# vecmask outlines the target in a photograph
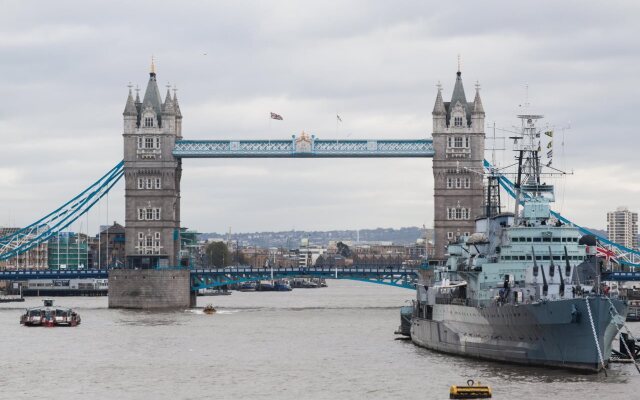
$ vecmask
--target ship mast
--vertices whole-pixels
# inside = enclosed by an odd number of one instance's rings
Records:
[[[519,211],[520,203],[528,196],[536,197],[542,195],[542,193],[552,191],[552,187],[546,185],[542,185],[540,181],[541,169],[539,150],[540,146],[540,134],[535,125],[536,120],[544,118],[542,115],[532,114],[517,115],[521,120],[522,128],[520,134],[512,137],[517,154],[518,168],[517,177],[515,185],[515,191],[516,197],[514,215],[514,225],[517,225],[519,217]]]

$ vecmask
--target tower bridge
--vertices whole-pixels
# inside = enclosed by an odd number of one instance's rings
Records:
[[[457,70],[450,102],[443,101],[442,87],[438,87],[433,112],[433,130],[431,138],[338,140],[326,139],[306,134],[272,140],[188,140],[183,138],[181,111],[176,93],[168,90],[163,100],[158,87],[155,68],[153,63],[143,99],[129,91],[123,114],[124,159],[105,175],[70,201],[34,223],[8,236],[0,238],[0,260],[9,259],[50,238],[67,227],[90,209],[124,176],[125,180],[125,238],[126,269],[110,271],[110,307],[144,308],[165,307],[184,307],[194,301],[193,290],[263,276],[266,270],[237,271],[207,270],[191,271],[180,266],[180,187],[183,159],[194,158],[397,158],[402,157],[431,158],[434,181],[434,222],[436,258],[443,258],[445,244],[459,235],[473,232],[476,218],[484,214],[484,188],[482,176],[469,171],[479,171],[488,166],[484,160],[485,114],[477,84],[474,100],[467,103],[461,72]],[[355,269],[342,277],[411,288],[414,271],[360,270]],[[0,272],[0,279],[17,279],[30,274],[25,271]],[[65,276],[104,275],[99,271],[68,272]],[[280,271],[287,276],[302,275],[308,271]],[[500,183],[509,193],[509,182],[502,176]],[[331,275],[332,271],[314,271],[318,276]]]

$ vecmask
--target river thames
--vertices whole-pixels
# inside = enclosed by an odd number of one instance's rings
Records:
[[[547,399],[635,398],[640,387],[640,374],[629,364],[612,364],[608,376],[579,374],[567,371],[523,367],[468,359],[436,353],[395,338],[393,332],[399,324],[399,307],[413,298],[413,291],[379,285],[341,281],[329,281],[329,287],[320,289],[296,289],[292,292],[233,292],[231,296],[198,297],[198,309],[170,312],[145,312],[107,309],[107,298],[93,297],[55,298],[56,304],[75,307],[82,317],[82,324],[75,328],[25,328],[18,323],[23,308],[42,304],[39,298],[28,298],[25,303],[0,304],[0,399],[151,399],[271,399],[447,399],[450,384],[464,384],[468,378],[493,386],[494,398]],[[215,315],[203,315],[201,308],[210,302],[219,310]],[[634,334],[640,334],[640,323],[631,324]]]

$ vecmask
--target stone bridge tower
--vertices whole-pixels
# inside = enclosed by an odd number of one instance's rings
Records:
[[[435,241],[435,259],[444,259],[446,244],[461,235],[474,232],[475,219],[483,215],[484,194],[484,185],[481,173],[483,168],[485,137],[484,126],[485,115],[479,93],[479,87],[476,87],[474,102],[467,102],[461,76],[461,71],[457,71],[455,84],[450,102],[443,102],[441,87],[439,87],[433,111],[433,142],[435,153],[433,160],[434,186],[434,219]]]
[[[135,101],[130,90],[124,112],[124,157],[126,216],[126,243],[125,248],[127,268],[148,268],[174,266],[179,264],[179,249],[181,160],[173,157],[172,152],[176,140],[181,139],[181,123],[182,117],[176,96],[172,97],[169,88],[163,102],[157,85],[155,67],[152,63],[149,79],[142,102],[137,94]]]
[[[180,195],[181,159],[175,158],[172,154],[176,140],[181,139],[181,123],[182,117],[175,93],[172,98],[169,88],[163,102],[157,85],[155,67],[152,61],[149,79],[142,102],[137,94],[134,101],[130,88],[123,116],[124,121],[125,227],[125,244],[126,268],[109,270],[109,307],[143,309],[184,308],[195,305],[195,293],[190,292],[190,274],[188,270],[172,268],[179,265],[180,237]]]

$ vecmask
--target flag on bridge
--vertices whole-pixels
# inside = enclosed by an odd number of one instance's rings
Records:
[[[271,112],[270,114],[270,118],[276,120],[283,120],[283,117],[281,115]]]
[[[602,246],[597,246],[596,249],[596,256],[605,258],[608,261],[612,261],[618,263],[615,252],[609,249]]]

